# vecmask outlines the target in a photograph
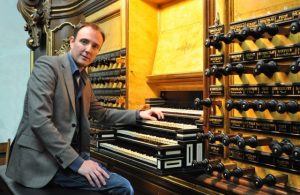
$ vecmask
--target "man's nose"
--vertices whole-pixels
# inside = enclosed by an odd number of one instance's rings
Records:
[[[86,51],[91,52],[92,52],[93,48],[91,44],[88,44],[86,47]]]

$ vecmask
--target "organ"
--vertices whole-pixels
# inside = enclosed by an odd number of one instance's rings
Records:
[[[164,92],[165,99],[147,99],[146,102],[148,102],[151,107],[162,110],[165,115],[166,121],[153,121],[145,120],[137,121],[137,126],[123,126],[115,127],[114,130],[113,137],[109,137],[108,139],[100,139],[96,140],[98,147],[96,151],[119,158],[123,160],[126,160],[144,168],[162,175],[180,172],[196,172],[197,170],[193,164],[194,161],[202,161],[204,156],[203,149],[203,143],[197,139],[197,133],[203,132],[201,119],[203,115],[203,111],[194,109],[184,109],[164,107],[165,106],[170,106],[175,101],[180,101],[180,97],[176,99],[172,96],[172,92]],[[102,134],[103,130],[98,129],[98,133]],[[191,98],[194,93],[192,92],[185,92],[188,94],[192,93]],[[181,104],[183,104],[185,100],[181,100]],[[173,97],[173,99],[168,100],[169,97]],[[193,104],[192,98],[190,101]],[[97,128],[97,124],[94,128]]]
[[[106,40],[99,54],[88,70],[95,95],[103,107],[118,109],[144,109],[151,108],[160,109],[165,115],[165,120],[157,121],[138,120],[135,126],[104,126],[95,119],[91,119],[91,155],[98,159],[110,169],[123,175],[131,181],[137,194],[203,194],[230,193],[234,194],[257,193],[268,194],[272,193],[289,194],[300,192],[300,148],[299,100],[300,94],[298,76],[300,68],[299,62],[300,10],[298,0],[273,1],[267,0],[255,5],[252,0],[206,1],[137,0],[83,1],[71,0],[67,2],[54,0],[45,2],[45,7],[41,8],[42,4],[30,3],[20,11],[46,10],[43,20],[33,25],[27,25],[29,32],[43,31],[42,40],[31,33],[27,44],[32,50],[33,59],[45,54],[58,55],[67,51],[68,45],[64,40],[70,36],[75,25],[82,20],[97,23],[107,35]]]

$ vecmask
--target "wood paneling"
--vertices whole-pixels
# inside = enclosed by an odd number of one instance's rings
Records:
[[[203,35],[203,18],[202,12],[203,6],[201,1],[176,1],[176,3],[171,3],[157,10],[159,15],[158,26],[159,24],[158,40],[152,74],[152,75],[161,74],[169,74],[190,72],[197,71],[203,71],[203,46],[204,44],[202,39]]]
[[[127,49],[128,53],[127,55],[128,63],[127,61],[128,69],[127,73],[128,89],[128,108],[133,109],[139,108],[145,104],[145,98],[156,97],[159,95],[149,87],[146,82],[147,80],[147,75],[151,75],[157,45],[158,33],[158,16],[156,7],[150,5],[143,1],[137,0],[131,0],[128,6],[128,24],[127,45]]]

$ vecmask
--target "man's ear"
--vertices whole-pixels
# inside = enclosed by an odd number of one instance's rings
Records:
[[[69,39],[70,46],[72,49],[72,46],[75,41],[75,40],[74,36],[70,36]]]

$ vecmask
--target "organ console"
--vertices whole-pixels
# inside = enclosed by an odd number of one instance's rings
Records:
[[[173,173],[195,171],[201,167],[200,164],[204,164],[203,159],[203,147],[202,142],[197,137],[202,130],[201,124],[196,125],[195,120],[200,121],[203,114],[202,110],[194,110],[193,100],[185,103],[190,104],[190,109],[176,108],[168,107],[172,104],[174,105],[179,100],[173,100],[174,96],[170,97],[168,92],[163,92],[167,99],[160,98],[146,99],[146,103],[151,107],[161,110],[165,116],[166,121],[155,121],[143,120],[137,121],[137,125],[133,126],[116,126],[113,128],[114,132],[113,136],[106,139],[98,139],[98,152],[102,153],[109,156],[132,163],[133,164],[161,175]],[[201,94],[194,94],[190,97],[201,96]],[[174,97],[181,98],[180,96]]]
[[[270,142],[269,146],[271,150],[273,155],[277,156],[281,156],[284,153],[288,155],[290,155],[292,152],[294,148],[294,144],[289,140],[288,139],[284,139],[280,142],[279,142],[275,140],[271,141],[271,144]]]
[[[254,179],[254,183],[257,188],[261,188],[264,185],[273,186],[278,183],[286,183],[287,181],[287,175],[279,175],[275,176],[271,174],[267,174],[264,178],[256,177]]]
[[[230,180],[231,177],[234,177],[239,178],[245,175],[251,175],[255,173],[255,169],[256,168],[252,167],[243,168],[238,167],[232,170],[226,169],[223,172],[223,176],[226,180]]]

